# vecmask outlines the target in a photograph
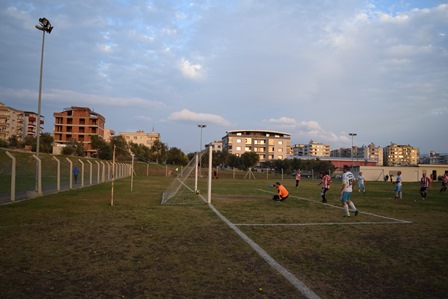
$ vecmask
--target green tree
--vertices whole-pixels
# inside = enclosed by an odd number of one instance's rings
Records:
[[[9,147],[8,146],[8,142],[6,140],[2,139],[0,139],[0,147],[5,148]]]
[[[64,155],[69,155],[84,156],[84,151],[82,143],[78,142],[76,139],[72,138],[68,139],[68,142],[64,148],[62,148],[61,153]]]
[[[183,165],[187,165],[189,160],[188,159],[187,155],[178,148],[174,147],[172,148],[170,148],[167,153],[167,164],[180,165],[185,166]]]
[[[127,161],[131,159],[131,156],[129,150],[130,148],[127,142],[123,136],[115,136],[111,141],[111,151],[113,152],[115,146],[115,157],[117,161]]]
[[[254,152],[245,152],[245,153],[241,155],[241,159],[243,170],[247,170],[247,169],[256,165],[259,161],[259,155]]]
[[[39,151],[45,153],[52,153],[54,139],[52,135],[48,132],[46,133],[41,134],[40,139],[40,146]],[[84,155],[84,152],[81,144],[78,143],[79,148],[76,151],[78,156],[80,156]]]
[[[104,160],[111,160],[112,158],[111,145],[98,135],[93,135],[91,139],[91,147],[97,151],[97,158]]]
[[[151,157],[153,161],[156,161],[156,163],[162,163],[166,161],[167,157],[167,153],[168,149],[166,145],[160,141],[159,140],[155,140],[153,144],[150,151],[151,153]]]
[[[12,135],[12,136],[8,138],[8,147],[13,148],[17,148],[19,146],[19,142],[17,137],[16,135]]]

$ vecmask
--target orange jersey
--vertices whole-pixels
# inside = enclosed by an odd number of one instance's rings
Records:
[[[288,196],[289,194],[289,193],[283,185],[279,185],[278,188],[278,194],[281,199],[282,199]]]

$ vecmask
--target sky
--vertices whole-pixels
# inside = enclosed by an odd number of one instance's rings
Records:
[[[161,134],[161,141],[186,153],[198,151],[204,144],[222,139],[228,130],[273,130],[291,134],[291,144],[306,144],[312,141],[330,145],[332,149],[351,146],[352,140],[348,133],[356,133],[353,142],[355,146],[374,144],[383,148],[392,143],[417,147],[422,155],[432,151],[448,154],[448,1],[324,0],[205,0],[201,1],[167,0],[41,0],[37,1],[1,0],[0,15],[3,21],[0,27],[0,102],[17,109],[37,112],[41,55],[43,35],[35,26],[43,16],[55,27],[50,34],[45,34],[41,112],[45,119],[44,132],[53,132],[54,114],[72,106],[88,107],[106,118],[106,128],[119,132],[153,131]],[[202,131],[197,124],[208,125]]]

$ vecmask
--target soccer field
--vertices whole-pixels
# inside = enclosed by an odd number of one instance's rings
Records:
[[[206,204],[186,206],[160,206],[161,194],[172,180],[161,177],[134,177],[134,189],[130,192],[130,179],[115,181],[115,206],[110,206],[110,183],[76,190],[0,207],[0,225],[0,298],[116,298],[305,298],[299,287],[289,280],[253,248],[253,243],[295,279],[319,298],[444,298],[448,292],[447,273],[448,229],[448,194],[439,194],[435,183],[430,191],[427,202],[420,200],[417,183],[404,184],[404,200],[393,200],[392,184],[380,182],[367,184],[367,194],[353,193],[352,198],[361,214],[345,219],[338,201],[339,181],[334,181],[331,189],[327,194],[328,204],[321,204],[318,181],[302,180],[298,189],[294,188],[294,180],[282,181],[292,194],[284,203],[276,203],[270,199],[275,189],[267,187],[274,182],[263,179],[213,179],[212,206],[218,213]],[[252,245],[231,227],[238,230],[251,241]]]

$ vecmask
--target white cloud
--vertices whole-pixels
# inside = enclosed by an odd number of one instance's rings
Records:
[[[203,67],[199,64],[194,64],[190,62],[190,61],[186,59],[182,59],[178,64],[180,70],[183,75],[188,78],[193,79],[200,79],[203,75],[201,71]]]
[[[209,124],[211,123],[223,126],[229,126],[230,122],[222,117],[217,115],[193,112],[187,109],[181,109],[183,110],[171,113],[168,119],[174,121],[183,121],[200,123]]]

